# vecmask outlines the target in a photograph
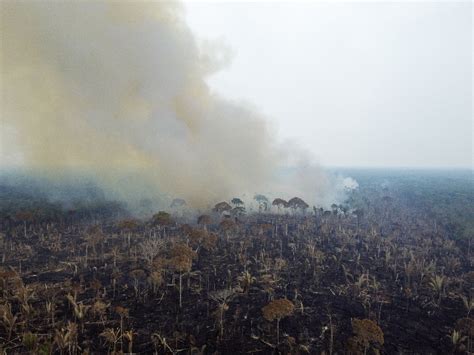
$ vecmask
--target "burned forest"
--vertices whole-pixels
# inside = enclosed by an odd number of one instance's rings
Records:
[[[347,194],[345,201],[328,209],[307,205],[302,197],[286,200],[257,194],[251,207],[238,198],[219,203],[212,209],[191,217],[178,213],[176,209],[185,208],[185,200],[174,200],[168,211],[157,211],[148,218],[133,218],[118,204],[104,204],[96,208],[64,210],[43,201],[3,205],[1,222],[0,307],[0,340],[2,353],[73,354],[103,353],[208,354],[255,353],[272,354],[468,354],[474,350],[473,327],[472,214],[473,196],[468,173],[451,179],[441,175],[358,173],[360,187]],[[16,196],[12,191],[1,189],[5,201]]]
[[[258,354],[284,355],[474,355],[474,203],[472,106],[472,1],[259,0],[249,1],[159,0],[0,0],[0,355],[93,355],[97,354],[216,355]]]

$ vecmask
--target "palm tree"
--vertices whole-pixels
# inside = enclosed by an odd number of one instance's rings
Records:
[[[151,336],[152,343],[154,344],[155,350],[155,354],[158,354],[158,345],[161,345],[165,351],[169,351],[171,354],[175,355],[185,350],[186,349],[173,349],[168,343],[166,338],[160,334],[155,332]]]
[[[118,342],[121,338],[121,331],[120,329],[106,328],[101,334],[100,332],[100,336],[105,338],[105,339],[109,345],[109,351],[111,347],[112,349],[111,355],[112,354],[116,354],[116,347]]]
[[[450,335],[447,336],[450,338],[450,339],[453,346],[453,354],[455,353],[458,348],[461,344],[463,342],[467,339],[467,336],[463,336],[460,331],[454,330],[453,331]]]
[[[70,294],[69,293],[66,297],[73,308],[74,316],[80,323],[81,325],[81,329],[82,331],[84,326],[83,321],[87,313],[91,306],[85,305],[81,302],[76,302],[76,298]]]
[[[72,322],[68,322],[67,328],[61,328],[61,330],[56,330],[54,338],[54,343],[60,350],[60,354],[63,354],[66,349],[68,354],[77,354],[77,324]]]
[[[437,305],[439,306],[441,302],[442,298],[444,294],[445,285],[446,277],[442,275],[436,275],[430,280],[429,284],[437,296]]]
[[[91,309],[92,309],[92,313],[104,324],[105,324],[105,317],[107,310],[110,305],[111,304],[107,304],[99,300],[97,300],[93,305]]]
[[[55,318],[56,306],[55,301],[53,298],[52,300],[46,301],[45,307],[47,312],[50,316],[51,322],[51,324],[54,328],[55,322]]]
[[[124,332],[123,337],[127,340],[128,344],[128,352],[129,354],[133,354],[133,342],[134,332],[131,330]]]
[[[474,298],[471,297],[467,298],[466,296],[462,295],[461,298],[463,302],[463,304],[467,312],[466,318],[469,318],[470,313],[474,308]]]
[[[116,340],[120,340],[121,344],[121,350],[123,350],[123,341],[121,340],[123,336],[124,323],[123,319],[129,316],[129,310],[126,308],[121,306],[117,306],[115,309],[115,312],[119,315],[120,319],[120,329],[119,338]],[[108,330],[112,330],[113,332],[113,328]]]
[[[13,314],[11,304],[7,302],[6,304],[0,305],[0,314],[1,316],[0,321],[4,327],[8,335],[7,334],[7,339],[8,343],[11,340],[12,334],[16,327],[17,326],[18,316]]]
[[[38,346],[38,335],[31,332],[27,332],[22,335],[22,342],[25,347],[29,352],[30,353],[35,354]]]
[[[248,270],[246,270],[238,277],[238,281],[239,281],[245,294],[247,295],[249,292],[251,285],[256,282],[256,278],[253,276],[251,274]]]

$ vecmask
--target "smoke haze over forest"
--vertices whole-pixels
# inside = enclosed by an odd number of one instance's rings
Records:
[[[209,89],[205,79],[226,64],[229,53],[225,46],[200,44],[184,22],[181,5],[173,2],[117,2],[95,1],[70,3],[44,2],[2,2],[2,166],[16,165],[38,174],[60,178],[73,175],[85,176],[126,197],[130,195],[160,193],[184,198],[194,206],[201,206],[237,194],[276,190],[284,195],[304,194],[313,202],[325,194],[332,184],[310,156],[296,148],[285,147],[276,143],[273,125],[254,108],[227,100]],[[279,171],[287,166],[298,167],[282,179]]]
[[[13,166],[31,174],[70,182],[91,181],[106,189],[112,196],[125,199],[154,195],[185,198],[191,205],[202,207],[236,195],[252,196],[258,192],[288,198],[294,195],[304,196],[311,204],[329,205],[344,192],[343,178],[330,175],[316,163],[356,165],[407,164],[463,166],[469,165],[471,143],[468,73],[465,26],[470,20],[470,12],[463,11],[469,5],[423,4],[347,6],[283,3],[271,8],[265,4],[208,4],[188,2],[8,2],[1,3],[2,75],[1,168],[5,170]],[[383,60],[389,52],[399,55],[411,47],[414,56],[430,57],[424,70],[410,58]],[[353,72],[353,66],[370,58],[378,65],[363,80]],[[452,37],[438,36],[431,30],[443,18]],[[400,71],[398,83],[375,74],[388,68]],[[374,36],[382,22],[388,39],[397,34],[397,40],[384,42]],[[304,65],[286,67],[283,62],[294,62],[295,54],[302,58]],[[242,19],[243,13],[250,13],[244,28],[231,24]],[[420,32],[410,41],[407,35],[413,23]],[[269,24],[268,28],[252,28],[257,19]],[[432,103],[440,96],[444,98],[442,110]],[[400,21],[407,13],[411,22],[404,27]],[[344,70],[348,73],[346,81],[341,82],[338,77]],[[383,21],[389,12],[395,14],[389,24]],[[375,86],[391,88],[382,90],[372,97]],[[332,36],[341,45],[336,48],[328,40]],[[349,11],[356,10],[354,19],[344,16]],[[248,31],[257,31],[259,35],[253,40]],[[445,69],[436,76],[430,75],[440,68]],[[307,53],[302,57],[294,45]],[[342,60],[350,53],[354,61]],[[414,152],[413,143],[421,149]],[[367,29],[360,25],[368,21]],[[376,44],[379,51],[370,50]]]

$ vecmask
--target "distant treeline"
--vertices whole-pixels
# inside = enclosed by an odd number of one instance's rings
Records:
[[[46,195],[42,193],[29,190],[19,186],[0,186],[0,218],[5,219],[19,220],[28,219],[40,222],[68,220],[101,219],[105,219],[123,216],[128,214],[125,203],[105,199],[100,193],[91,195],[87,197],[83,196],[72,198],[69,200],[62,200],[53,201]]]
[[[362,207],[364,198],[377,194],[380,198],[389,197],[395,207],[408,209],[414,213],[422,213],[436,221],[452,238],[468,238],[474,236],[474,195],[473,172],[469,170],[421,170],[399,169],[351,169],[343,171],[358,180],[360,188],[355,194],[356,198],[353,202],[354,207]]]

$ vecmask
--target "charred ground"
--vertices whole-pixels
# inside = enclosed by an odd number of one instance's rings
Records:
[[[31,191],[2,186],[0,250],[0,342],[3,353],[68,353],[224,353],[428,354],[467,353],[473,351],[473,317],[472,225],[474,201],[471,172],[359,171],[351,172],[361,185],[341,204],[335,204],[329,209],[296,205],[292,208],[279,201],[271,213],[260,196],[256,202],[262,208],[252,211],[235,199],[190,221],[178,215],[161,211],[146,219],[133,219],[127,213],[124,205],[102,199],[74,203],[68,208],[48,201],[48,196],[34,197]]]

